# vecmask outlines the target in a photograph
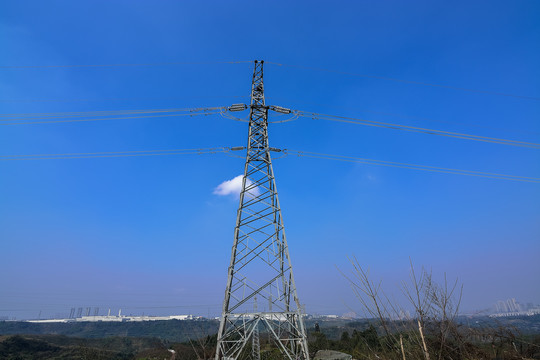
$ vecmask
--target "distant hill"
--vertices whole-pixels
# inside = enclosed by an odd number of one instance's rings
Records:
[[[63,323],[36,323],[5,321],[0,321],[0,335],[10,335],[21,334],[32,335],[53,334],[84,338],[102,338],[114,336],[127,337],[152,337],[171,342],[185,342],[217,333],[219,325],[218,320],[167,320],[163,321],[129,322],[85,322]],[[476,317],[459,317],[458,322],[474,328],[496,327],[501,325],[511,327],[523,334],[540,334],[540,315],[502,318]],[[307,332],[313,332],[317,323],[329,339],[338,339],[344,331],[352,332],[354,330],[362,331],[367,329],[374,320],[361,319],[357,320],[333,319],[310,319],[305,322]]]
[[[102,339],[86,339],[69,337],[61,335],[13,335],[0,337],[0,360],[78,360],[82,359],[111,360],[124,360],[139,359],[141,354],[159,355],[159,359],[169,358],[170,354],[163,343],[159,339],[145,338],[137,338],[113,337]]]
[[[73,360],[78,359],[113,360],[168,359],[173,358],[171,350],[175,349],[176,359],[193,360],[211,357],[215,351],[217,330],[219,323],[215,320],[168,320],[164,321],[132,322],[84,322],[62,323],[37,323],[0,321],[0,360]],[[467,351],[480,359],[490,359],[493,346],[497,345],[498,351],[509,359],[529,358],[540,359],[540,316],[525,316],[523,317],[494,318],[484,317],[460,317],[459,321],[465,329],[472,328],[488,334],[498,329],[503,329],[503,337],[494,337],[488,343],[484,338],[467,340]],[[390,338],[385,337],[379,323],[373,320],[317,319],[308,319],[306,323],[310,351],[313,355],[319,350],[333,350],[353,355],[357,358],[370,357],[374,354],[384,355],[386,350],[382,346]],[[265,349],[265,354],[271,356],[270,349]],[[411,342],[408,346],[413,350],[415,345]]]
[[[84,322],[62,323],[36,323],[5,321],[0,321],[0,335],[7,335],[22,334],[31,335],[52,334],[83,338],[101,338],[117,336],[126,337],[151,337],[172,342],[184,342],[214,334],[218,331],[219,322],[215,320],[167,320],[165,321],[127,322]]]

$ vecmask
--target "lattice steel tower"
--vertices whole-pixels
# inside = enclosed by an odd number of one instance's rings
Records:
[[[268,145],[268,109],[285,110],[279,107],[270,107],[265,104],[263,80],[263,61],[255,61],[255,65],[252,83],[248,141],[244,175],[234,235],[234,240],[217,342],[216,360],[227,359],[257,359],[260,355],[258,348],[259,327],[264,328],[271,343],[278,347],[285,359],[309,359],[306,334],[300,305],[297,294],[276,188],[270,153],[273,149]]]

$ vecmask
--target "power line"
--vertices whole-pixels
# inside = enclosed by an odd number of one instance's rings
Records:
[[[456,90],[477,93],[509,97],[533,100],[540,100],[540,97],[519,95],[515,94],[468,88],[426,82],[409,80],[365,74],[354,73],[337,70],[304,66],[286,64],[274,62],[267,62],[265,63],[283,67],[287,67],[310,70],[332,73],[374,79],[390,81],[411,84],[418,85]]]
[[[381,111],[371,110],[363,108],[358,108],[358,111],[371,113],[379,115],[402,118],[416,120],[432,122],[455,125],[463,126],[480,128],[500,131],[530,134],[540,134],[539,132],[528,130],[511,129],[495,126],[487,126],[482,124],[443,120],[425,117],[421,116],[409,115],[392,112]],[[320,104],[315,102],[303,101],[293,101],[296,103],[313,106],[319,106]],[[272,97],[270,98],[280,102],[286,102],[291,103],[290,99],[286,99],[278,97]]]
[[[145,113],[168,112],[191,111],[197,109],[186,108],[188,109],[153,109],[119,110],[88,111],[76,112],[55,112],[33,113],[18,113],[0,114],[0,118],[8,118],[8,120],[0,120],[1,121],[8,121],[17,120],[18,117],[26,118],[53,117],[85,116],[99,116],[114,115],[137,114]]]
[[[105,64],[74,64],[70,65],[66,64],[62,65],[16,65],[0,66],[0,69],[16,69],[39,68],[89,68],[112,67],[136,67],[159,66],[184,65],[203,65],[226,64],[236,64],[251,63],[254,61],[209,61],[205,62],[169,62],[147,63],[127,63]]]
[[[112,110],[94,111],[72,112],[56,112],[34,113],[22,113],[0,114],[0,121],[15,121],[31,119],[34,120],[41,118],[66,118],[71,117],[94,116],[128,115],[137,114],[162,113],[187,112],[196,112],[208,110],[224,110],[226,107],[212,107],[208,108],[182,108],[160,109],[146,109],[124,110]]]
[[[101,158],[124,157],[156,156],[173,155],[211,154],[227,152],[230,148],[222,147],[215,147],[213,148],[174,149],[158,150],[123,151],[117,152],[98,152],[76,153],[35,154],[21,155],[0,155],[0,161],[15,161],[38,160],[76,159],[89,158]]]
[[[71,113],[71,115],[59,113],[53,113],[41,114],[41,117],[34,118],[30,117],[16,118],[11,118],[0,120],[0,125],[19,125],[42,124],[77,122],[104,121],[109,120],[127,120],[151,118],[188,116],[211,115],[219,114],[226,110],[226,107],[214,107],[212,108],[200,108],[176,110],[172,109],[168,110],[134,111],[97,113],[93,112],[84,113]],[[98,116],[93,118],[79,118],[85,116]],[[117,116],[119,115],[136,115],[134,116]]]
[[[177,309],[186,308],[210,308],[219,307],[223,304],[198,304],[194,305],[182,305],[160,306],[122,306],[122,309],[134,310],[145,309],[168,309],[179,308]],[[31,305],[24,309],[19,307],[17,308],[1,308],[0,311],[4,312],[11,311],[15,311],[19,312],[26,311],[32,311],[36,309],[43,308],[47,309],[48,308],[68,307],[72,305],[65,303],[67,304],[38,304],[40,305],[29,304],[27,305]],[[95,304],[88,306],[94,307],[97,305]]]
[[[227,107],[209,107],[204,108],[162,109],[122,110],[103,111],[69,112],[31,113],[7,114],[0,114],[0,125],[18,125],[64,123],[69,122],[83,122],[113,120],[127,120],[151,118],[205,115],[212,115],[216,114],[227,115]],[[529,148],[540,149],[540,144],[536,143],[483,136],[425,128],[391,123],[382,122],[342,116],[323,114],[298,110],[293,110],[294,115],[308,118],[350,123],[360,125],[394,129],[406,131],[485,142]],[[286,121],[295,120],[293,118]]]
[[[540,183],[540,178],[520,176],[486,172],[448,168],[415,164],[395,162],[348,156],[310,152],[294,150],[283,150],[288,154],[300,157],[305,157],[338,161],[358,163],[391,167],[402,168],[425,171],[451,174],[471,176],[507,180],[536,183]]]
[[[165,114],[145,116],[116,117],[105,118],[83,119],[58,120],[48,121],[21,121],[10,123],[0,123],[0,125],[19,125],[42,124],[60,123],[77,122],[105,121],[108,120],[123,120],[130,119],[128,120],[137,119],[155,118],[162,117],[170,117],[189,116],[206,115],[219,114],[219,112],[214,112],[197,113],[179,114]]]
[[[331,69],[303,66],[273,62],[267,62],[265,63],[282,67],[287,67],[317,71],[353,76],[411,84],[449,89],[470,92],[510,97],[533,100],[540,100],[540,97],[522,95],[484,90],[461,87],[441,84],[432,83],[388,77],[367,74],[363,74]],[[142,67],[163,66],[186,65],[203,65],[226,64],[240,64],[251,63],[254,61],[248,60],[241,60],[239,61],[218,61],[196,62],[168,62],[146,63],[127,63],[105,64],[83,64],[43,65],[10,65],[0,66],[0,69],[17,69],[60,68],[94,68],[117,67]]]
[[[386,112],[363,109],[359,109],[362,111],[368,112],[385,116],[390,116],[409,119],[413,119],[431,122],[435,122],[440,123],[457,125],[474,127],[501,131],[510,132],[531,134],[532,133],[536,134],[540,134],[540,133],[531,131],[527,131],[515,129],[511,129],[499,127],[488,126],[474,123],[470,123],[451,121],[441,120],[419,116],[415,116],[396,113],[390,112]]]
[[[352,124],[386,128],[434,135],[471,140],[499,144],[538,149],[540,149],[540,144],[536,143],[514,140],[481,136],[462,133],[452,132],[433,129],[389,123],[368,120],[356,118],[332,115],[322,114],[297,110],[293,110],[300,116],[313,119],[327,120],[339,122],[352,123]]]
[[[92,102],[119,101],[117,102],[126,101],[131,101],[164,100],[180,100],[202,98],[249,98],[249,96],[233,95],[228,96],[224,95],[222,96],[200,96],[178,97],[150,97],[128,98],[93,98],[85,99],[84,98],[78,99],[0,99],[0,102]]]
[[[136,306],[132,307],[128,306],[125,306],[125,308],[130,310],[135,309],[154,309],[185,308],[207,308],[220,307],[223,305],[221,304],[199,304],[195,305],[182,305],[162,306]]]
[[[512,175],[471,170],[458,169],[434,166],[413,164],[356,157],[286,149],[282,151],[287,155],[339,161],[350,162],[409,169],[442,173],[508,180],[537,183],[540,183],[540,178]],[[212,154],[221,153],[230,153],[231,147],[214,147],[212,148],[172,149],[107,152],[65,153],[39,154],[15,155],[0,155],[0,161],[52,160],[67,159],[100,158],[131,157],[151,156],[174,155]]]

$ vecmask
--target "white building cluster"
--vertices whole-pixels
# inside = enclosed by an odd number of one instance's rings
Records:
[[[192,315],[181,315],[159,316],[123,316],[120,309],[118,316],[114,315],[111,316],[109,310],[109,314],[104,316],[99,315],[91,316],[83,316],[75,318],[61,319],[30,320],[27,320],[27,322],[36,323],[62,323],[85,322],[134,322],[151,321],[174,320],[192,320],[197,318]]]
[[[495,306],[496,308],[496,312],[499,313],[519,312],[523,310],[518,302],[516,302],[515,298],[512,298],[505,301],[498,301]]]
[[[505,301],[498,301],[495,305],[495,314],[490,315],[490,317],[498,317],[521,316],[531,316],[540,314],[540,307],[529,304],[525,305],[520,303],[515,300],[515,298],[512,298]]]

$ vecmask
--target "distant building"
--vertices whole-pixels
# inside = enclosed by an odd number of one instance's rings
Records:
[[[345,313],[342,315],[343,320],[344,319],[356,319],[358,317],[356,312],[352,311]]]
[[[499,300],[495,305],[495,312],[498,313],[516,313],[528,310],[528,306],[521,305],[520,303],[515,300],[515,298],[512,298],[505,301]]]
[[[67,319],[58,319],[36,320],[28,320],[28,322],[35,323],[56,323],[79,322],[131,322],[152,321],[175,320],[191,320],[195,318],[191,315],[182,315],[160,316],[122,316],[119,312],[119,316],[83,316],[75,318]]]
[[[489,316],[492,317],[500,317],[523,316],[531,316],[535,315],[540,314],[540,306],[535,306],[530,303],[526,305],[521,304],[514,299],[516,298],[512,298],[505,301],[499,300],[495,305],[495,313]]]

